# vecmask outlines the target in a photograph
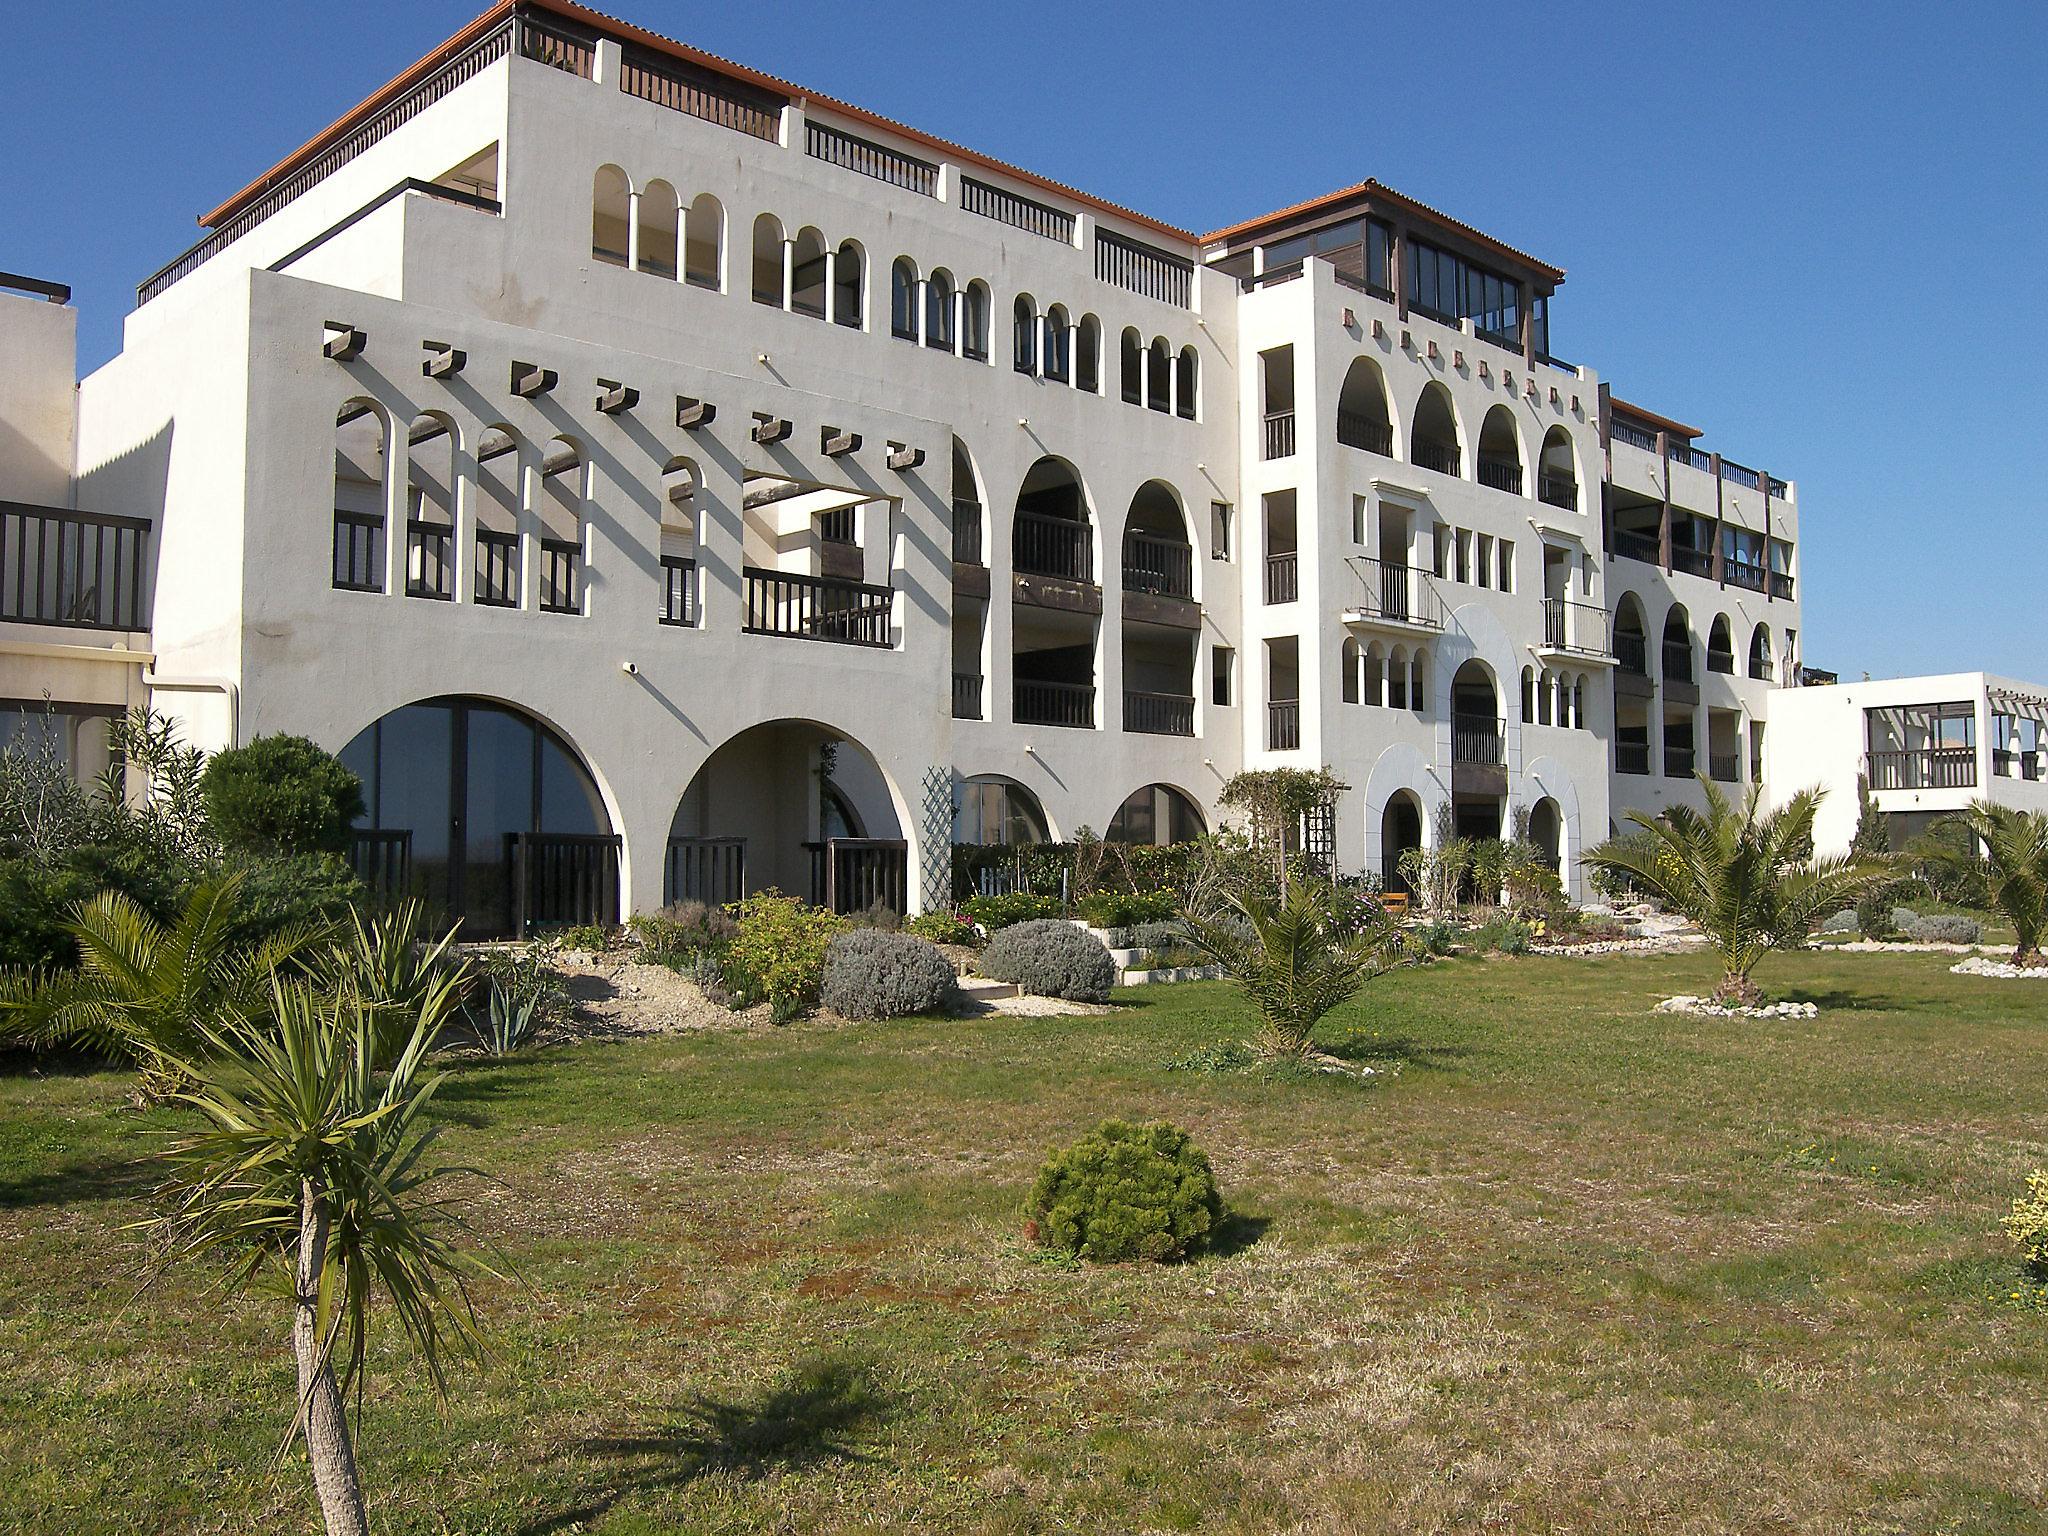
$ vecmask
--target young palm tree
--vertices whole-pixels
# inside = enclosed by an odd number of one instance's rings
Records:
[[[166,1148],[168,1211],[156,1221],[166,1259],[228,1259],[230,1288],[240,1289],[266,1271],[281,1271],[294,1298],[291,1329],[299,1386],[293,1433],[304,1435],[328,1536],[365,1536],[368,1522],[344,1400],[352,1384],[360,1391],[372,1294],[380,1291],[426,1366],[437,1393],[445,1391],[444,1353],[476,1356],[482,1343],[465,1282],[494,1270],[450,1238],[462,1230],[460,1215],[433,1187],[455,1170],[426,1161],[439,1129],[422,1125],[424,1111],[444,1075],[423,1070],[427,1050],[454,1001],[451,990],[438,990],[418,1012],[386,1075],[375,1069],[389,1026],[378,1005],[347,989],[335,992],[277,978],[261,1017],[229,1013],[195,1023],[195,1050],[165,1056],[185,1084],[172,1098],[198,1112],[205,1125]]]
[[[2048,814],[2024,811],[1979,800],[1957,818],[1974,837],[1966,850],[1927,845],[1923,851],[1941,862],[1972,866],[1985,879],[1992,903],[2011,921],[2017,934],[2013,963],[2022,967],[2048,963],[2040,948],[2043,933],[2048,933]]]
[[[1325,883],[1290,871],[1277,896],[1255,887],[1232,891],[1182,917],[1191,943],[1216,962],[1258,1010],[1261,1025],[1258,1047],[1267,1056],[1296,1059],[1309,1053],[1314,1026],[1327,1012],[1353,997],[1367,982],[1391,967],[1400,938],[1376,902],[1357,902]]]
[[[1812,822],[1826,791],[1811,787],[1771,813],[1762,811],[1760,788],[1753,786],[1740,809],[1734,808],[1714,782],[1700,775],[1708,809],[1703,814],[1678,804],[1656,817],[1632,810],[1627,818],[1652,836],[1615,838],[1585,853],[1581,861],[1591,869],[1625,877],[1701,928],[1718,950],[1725,971],[1713,999],[1728,1005],[1754,1004],[1762,998],[1750,975],[1766,949],[1800,947],[1817,919],[1850,903],[1880,871],[1844,858],[1815,858]]]

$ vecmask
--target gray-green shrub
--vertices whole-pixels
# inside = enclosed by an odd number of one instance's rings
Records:
[[[1975,920],[1959,914],[1927,914],[1917,916],[1901,929],[1909,940],[1925,943],[1976,944],[1982,941],[1982,926]]]
[[[1097,1262],[1163,1261],[1188,1256],[1212,1240],[1224,1218],[1224,1208],[1210,1162],[1183,1131],[1163,1121],[1139,1125],[1108,1119],[1080,1141],[1044,1164],[1027,1201],[1028,1234],[1037,1242]]]
[[[953,967],[933,944],[910,934],[875,928],[859,928],[835,936],[827,947],[820,999],[824,1006],[850,1019],[893,1018],[932,1012],[942,1008],[957,989]]]
[[[991,938],[979,961],[982,974],[993,979],[1011,983],[1032,994],[1090,1002],[1106,1002],[1117,979],[1117,968],[1106,947],[1091,934],[1069,922],[1052,918],[1018,923],[1000,930]]]

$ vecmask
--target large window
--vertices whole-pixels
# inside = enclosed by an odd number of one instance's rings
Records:
[[[1449,324],[1470,317],[1481,336],[1519,351],[1523,286],[1517,281],[1471,263],[1430,243],[1411,238],[1408,244],[1409,306]],[[1547,344],[1547,334],[1539,340]]]
[[[1023,786],[992,776],[955,780],[953,839],[958,844],[980,846],[1032,844],[1050,841],[1048,825],[1036,796]]]
[[[1265,246],[1265,266],[1268,271],[1289,265],[1312,255],[1331,263],[1344,275],[1386,297],[1392,297],[1392,227],[1376,219],[1354,218]]]

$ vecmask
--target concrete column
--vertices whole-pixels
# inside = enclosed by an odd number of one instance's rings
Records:
[[[914,314],[914,330],[917,342],[921,346],[925,344],[927,336],[928,279],[920,275],[913,284]]]
[[[538,451],[522,438],[517,449],[514,479],[518,499],[519,569],[520,588],[518,606],[523,611],[536,611],[539,605],[541,520],[539,506],[541,472]]]
[[[628,270],[638,270],[640,263],[640,215],[641,193],[629,187],[628,197],[627,264]]]
[[[1149,409],[1150,389],[1150,373],[1151,349],[1140,336],[1138,349],[1139,375],[1138,404]]]
[[[458,437],[451,445],[451,516],[454,566],[452,594],[455,604],[468,604],[473,600],[476,546],[475,530],[476,474],[474,452],[463,450]]]
[[[825,251],[824,282],[824,318],[828,325],[836,323],[837,249],[828,245]]]
[[[1166,362],[1168,391],[1167,410],[1168,415],[1177,415],[1179,404],[1179,371],[1176,357],[1170,354]]]
[[[401,422],[389,422],[386,429],[385,475],[386,557],[385,592],[390,596],[402,598],[405,594],[409,543],[408,525],[410,505],[410,452],[408,424]]]
[[[785,311],[791,311],[793,302],[794,239],[785,238],[782,243],[782,271],[781,308]]]

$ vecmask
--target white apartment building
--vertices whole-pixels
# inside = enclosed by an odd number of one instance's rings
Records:
[[[1328,764],[1351,785],[1333,825],[1304,829],[1342,869],[1380,872],[1435,833],[1439,806],[1472,834],[1527,825],[1568,876],[1623,809],[1696,795],[1694,768],[1742,781],[1760,772],[1768,691],[1797,677],[1797,503],[1791,484],[1695,448],[1696,430],[1617,401],[1594,371],[1551,354],[1551,309],[1563,272],[1372,181],[1202,237],[561,0],[513,0],[492,10],[203,218],[206,238],[142,284],[120,354],[56,403],[40,373],[0,403],[69,474],[1,467],[1,703],[107,709],[145,695],[208,748],[294,731],[342,752],[367,785],[357,861],[368,878],[421,888],[480,932],[774,886],[844,905],[943,901],[953,841],[1178,837],[1211,824],[1219,786],[1242,766]],[[61,304],[0,305],[0,327],[63,328]],[[102,570],[116,545],[143,573],[118,612]]]

